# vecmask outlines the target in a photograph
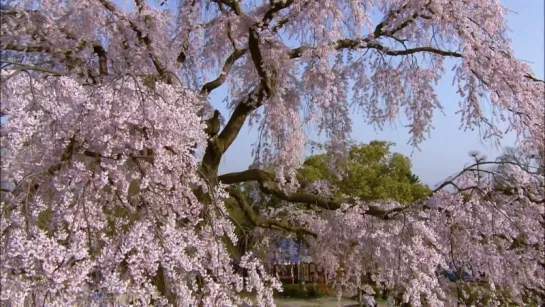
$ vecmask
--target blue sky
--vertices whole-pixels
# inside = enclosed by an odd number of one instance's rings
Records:
[[[368,142],[375,139],[380,139],[397,143],[393,150],[411,157],[414,173],[418,175],[424,183],[434,186],[450,175],[462,169],[464,165],[470,161],[469,152],[476,150],[490,158],[495,158],[502,151],[489,141],[482,142],[477,132],[470,131],[466,132],[459,130],[460,122],[460,117],[454,113],[458,110],[459,96],[455,93],[456,89],[452,85],[452,74],[446,74],[437,90],[442,103],[445,107],[445,115],[437,112],[432,123],[435,127],[430,138],[420,145],[421,151],[414,150],[410,145],[406,145],[409,138],[408,130],[399,123],[394,127],[385,127],[383,131],[376,131],[373,127],[366,125],[360,114],[353,113],[353,139],[358,142]],[[503,0],[504,5],[516,12],[508,15],[508,24],[512,31],[511,35],[516,58],[530,62],[535,75],[540,78],[544,77],[545,32],[544,28],[545,0]],[[245,126],[237,139],[225,155],[220,165],[220,173],[245,170],[252,160],[251,155],[251,145],[256,139],[257,133]],[[230,113],[222,106],[222,100],[227,92],[222,88],[211,94],[212,104],[220,110],[225,117]],[[509,135],[502,140],[502,146],[509,146],[514,144],[515,139],[514,135]]]

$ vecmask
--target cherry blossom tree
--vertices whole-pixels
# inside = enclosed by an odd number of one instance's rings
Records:
[[[404,207],[394,201],[364,202],[350,195],[334,196],[327,193],[308,193],[294,175],[303,162],[309,124],[327,138],[331,156],[341,157],[347,152],[351,130],[350,112],[355,109],[378,128],[398,118],[402,111],[409,122],[411,144],[417,147],[430,135],[433,113],[443,107],[433,87],[449,68],[454,70],[453,85],[458,88],[463,129],[481,129],[483,137],[501,138],[504,127],[516,134],[524,151],[545,154],[544,83],[533,75],[528,65],[516,59],[507,36],[506,9],[498,0],[322,0],[246,0],[110,1],[1,0],[1,114],[10,117],[1,129],[2,159],[2,178],[13,186],[2,191],[1,240],[1,302],[11,305],[98,306],[120,298],[135,305],[208,306],[232,306],[246,301],[260,306],[273,305],[273,290],[281,288],[277,280],[267,273],[263,255],[275,237],[293,234],[305,240],[314,259],[325,268],[340,293],[368,290],[368,279],[399,291],[405,304],[434,306],[536,302],[544,291],[544,177],[527,173],[517,165],[503,169],[508,189],[494,190],[493,179],[475,175],[470,166],[441,185],[428,199]],[[255,166],[239,173],[218,174],[219,163],[246,122],[260,131],[254,148]],[[238,239],[224,199],[234,199],[262,237],[256,250],[237,257],[230,251]],[[469,267],[483,276],[484,285],[461,284],[455,297],[435,272],[449,262]],[[263,192],[283,200],[283,207],[256,212],[236,186],[246,182]],[[211,107],[209,95],[221,86],[227,87],[225,123],[220,126],[222,116]],[[244,298],[243,291],[256,293],[254,302]],[[455,194],[441,189],[449,185],[456,188]],[[273,173],[262,166],[275,165]]]

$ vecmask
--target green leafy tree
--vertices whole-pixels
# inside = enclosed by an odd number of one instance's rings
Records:
[[[364,200],[376,200],[391,199],[403,203],[407,203],[424,198],[431,192],[428,186],[421,183],[419,178],[411,170],[412,165],[409,158],[399,153],[391,153],[392,143],[384,141],[373,141],[368,144],[355,145],[351,147],[348,156],[342,162],[338,162],[334,173],[328,165],[330,157],[326,154],[313,155],[306,160],[303,167],[298,174],[300,181],[305,182],[320,180],[328,180],[337,189],[336,193],[356,196]]]
[[[333,198],[342,198],[342,194],[355,196],[365,200],[376,200],[393,199],[403,204],[424,198],[432,193],[429,187],[421,183],[419,177],[410,171],[412,166],[409,158],[401,154],[391,152],[392,143],[384,141],[373,141],[368,144],[355,145],[351,147],[348,155],[338,162],[335,168],[328,167],[332,157],[326,154],[315,154],[307,158],[303,166],[298,172],[298,180],[303,186],[319,180],[326,180],[333,185],[335,192]],[[235,224],[237,235],[243,239],[239,241],[237,255],[241,255],[254,244],[251,231],[254,227],[248,217],[248,213],[243,212],[234,199],[230,198],[226,201],[226,205]],[[242,183],[239,187],[247,204],[252,204],[251,208],[245,208],[257,215],[260,208],[265,208],[281,207],[283,201],[276,196],[263,193],[259,193],[259,199],[254,198],[251,192],[254,188],[248,183]],[[316,145],[321,148],[321,144]]]

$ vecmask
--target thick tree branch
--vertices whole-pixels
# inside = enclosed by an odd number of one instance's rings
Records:
[[[240,7],[237,0],[213,0],[214,3],[215,1],[218,5],[219,6],[223,4],[224,4],[230,8],[237,16],[241,16],[245,15],[241,8]]]
[[[265,93],[263,87],[259,85],[242,101],[238,104],[226,125],[217,137],[210,139],[202,161],[206,177],[212,178],[216,176],[222,156],[237,137],[247,117],[251,112],[260,107],[262,102],[265,97]]]
[[[335,210],[340,208],[344,204],[354,204],[358,201],[352,198],[338,199],[330,199],[317,195],[304,192],[287,193],[280,188],[273,180],[274,176],[262,170],[256,169],[252,169],[241,172],[231,173],[222,175],[217,178],[222,184],[229,184],[253,181],[259,183],[261,191],[266,194],[275,196],[285,201],[296,203],[312,204],[327,210]],[[375,206],[369,206],[369,210],[364,213],[367,215],[374,216],[385,220],[392,219],[391,215],[403,210],[402,208],[398,208],[390,210],[385,210]]]
[[[231,34],[231,24],[228,20],[227,25],[227,35],[229,39],[234,50],[231,54],[226,60],[224,64],[221,72],[219,76],[213,80],[205,84],[201,89],[200,94],[202,95],[206,95],[215,89],[221,86],[225,81],[234,63],[239,59],[246,54],[247,48],[243,48],[241,49],[237,48],[235,41]],[[222,14],[227,14],[223,8],[224,1],[216,1]],[[231,9],[234,10],[238,8],[238,4],[234,3],[230,3],[231,5]],[[233,5],[237,5],[236,7]]]
[[[261,80],[262,85],[267,95],[270,96],[273,90],[270,86],[269,78],[263,67],[263,58],[260,50],[259,41],[259,36],[258,32],[255,28],[251,28],[249,32],[248,43],[250,54],[255,67]]]
[[[238,104],[233,113],[231,117],[225,127],[219,135],[219,139],[222,143],[225,150],[230,146],[237,136],[245,121],[248,115],[253,111],[260,107],[265,96],[263,87],[259,85],[248,95],[246,99]]]
[[[258,227],[274,229],[275,228],[285,230],[291,232],[310,235],[316,238],[316,234],[302,227],[298,226],[292,226],[286,223],[280,221],[268,219],[263,219],[258,215],[254,212],[250,205],[246,201],[244,196],[237,188],[233,187],[229,187],[228,190],[229,194],[235,199],[240,207],[244,212],[246,216],[250,219],[251,223]]]
[[[415,13],[406,20],[394,28],[389,30],[384,30],[387,25],[387,20],[394,17],[407,6],[405,4],[404,6],[389,13],[387,18],[378,24],[375,28],[372,34],[363,39],[356,40],[352,39],[345,39],[337,41],[334,47],[336,50],[349,49],[377,49],[385,54],[393,56],[402,55],[408,55],[421,52],[429,52],[445,56],[462,57],[462,55],[456,52],[450,51],[445,51],[429,46],[420,47],[403,50],[392,50],[378,43],[377,40],[381,37],[390,37],[395,39],[394,35],[399,31],[406,27],[420,17],[421,18],[429,19],[430,17],[419,13]],[[317,47],[309,47],[301,46],[290,51],[290,58],[297,58],[301,56],[304,51],[310,50]],[[427,9],[431,3],[431,1],[429,1],[424,8]]]
[[[286,1],[271,1],[271,7],[264,15],[262,22],[254,24],[254,26],[249,29],[248,43],[248,47],[253,62],[261,81],[267,96],[271,96],[274,90],[272,85],[271,78],[276,78],[274,70],[270,71],[268,75],[263,66],[264,61],[261,53],[259,41],[259,34],[263,29],[267,28],[270,22],[274,17],[275,14],[281,10],[290,6],[293,2],[293,0],[288,0]]]
[[[226,60],[219,76],[215,79],[203,85],[200,91],[200,95],[206,95],[215,89],[221,86],[225,82],[230,71],[234,63],[239,59],[246,53],[247,49],[236,49]]]
[[[438,54],[438,55],[454,57],[462,57],[462,54],[452,51],[447,51],[439,49],[429,46],[419,47],[402,50],[391,50],[379,44],[370,44],[365,48],[376,49],[381,51],[385,54],[393,56],[403,55],[407,55],[424,52]]]
[[[263,182],[270,181],[274,180],[274,176],[267,172],[257,169],[250,169],[245,171],[229,173],[218,176],[219,181],[225,184],[231,184],[247,182],[252,181],[256,181],[260,183]]]
[[[360,40],[347,39],[339,40],[334,46],[335,50],[352,49],[375,49],[380,51],[384,54],[392,56],[396,56],[409,55],[419,53],[431,53],[443,56],[462,58],[462,54],[458,52],[438,49],[431,46],[426,46],[411,48],[403,50],[392,50],[388,47],[386,47],[369,38],[365,38]],[[292,59],[301,57],[305,51],[316,49],[318,47],[300,46],[289,51],[290,58]],[[537,82],[545,83],[545,81],[537,78],[529,74],[525,74],[524,77],[530,80]],[[481,80],[481,78],[477,75]]]
[[[230,146],[236,138],[249,114],[261,106],[263,100],[270,96],[272,92],[268,76],[262,66],[263,60],[259,45],[259,34],[257,29],[261,26],[256,24],[249,29],[248,47],[252,60],[260,78],[260,84],[250,93],[246,99],[238,104],[225,127],[219,135],[215,138],[210,139],[206,148],[202,163],[204,175],[210,180],[216,180],[216,178],[222,156]],[[224,81],[226,77],[226,72],[230,70],[233,62],[244,54],[247,50],[237,50],[235,46],[235,51],[227,60],[222,71],[225,75],[221,75],[211,83],[205,84],[200,93],[205,94],[214,88],[219,87]],[[243,13],[238,5],[238,2],[229,0],[215,0],[221,10],[223,4],[229,6],[238,16],[242,16]]]
[[[417,13],[413,14],[406,20],[393,29],[385,31],[383,30],[386,25],[386,21],[388,18],[392,19],[396,17],[402,11],[407,8],[407,3],[399,9],[391,11],[388,15],[386,19],[379,23],[376,27],[373,35],[377,38],[380,36],[391,36],[393,35],[415,21],[418,17],[426,19],[430,19],[432,17]],[[431,1],[429,1],[424,8],[427,9],[431,3]]]
[[[285,17],[276,21],[276,22],[272,28],[271,30],[273,33],[277,33],[282,27],[290,21],[291,20],[287,17]],[[302,6],[304,10],[304,8],[311,3],[313,3],[313,1],[306,1]],[[288,1],[291,3],[281,8],[286,8],[292,4],[293,2],[294,1]],[[270,22],[267,23],[270,24]]]
[[[265,72],[262,67],[262,57],[259,49],[258,34],[254,26],[249,31],[249,36],[248,49],[257,70],[261,78],[260,84],[250,93],[246,99],[238,104],[225,127],[217,137],[209,140],[202,162],[204,175],[210,180],[215,180],[216,178],[222,156],[236,138],[246,119],[251,112],[260,107],[263,100],[270,95],[270,89],[267,85]],[[221,10],[221,5],[225,4],[231,8],[238,16],[242,16],[243,13],[236,1],[220,0],[216,0]],[[236,47],[232,57],[228,58],[221,73],[229,71],[233,62],[244,54],[246,50],[237,51]],[[212,89],[219,86],[224,82],[226,75],[220,76],[210,84],[203,87],[200,93],[207,93]]]
[[[402,50],[392,50],[376,42],[372,42],[369,38],[358,40],[348,39],[338,40],[334,47],[336,50],[351,49],[375,49],[380,51],[385,54],[393,56],[407,55],[424,52],[433,53],[444,56],[458,57],[462,57],[462,54],[452,51],[446,51],[442,50],[429,46],[419,47]],[[297,58],[301,56],[304,52],[309,50],[316,49],[316,47],[301,46],[297,48],[293,49],[289,52],[291,58]]]
[[[275,14],[281,10],[288,7],[292,5],[294,1],[292,0],[288,0],[286,1],[276,1],[272,4],[270,8],[264,15],[263,20],[264,26],[267,26],[274,17]]]
[[[339,209],[344,202],[326,199],[318,195],[299,192],[288,194],[280,189],[274,181],[274,176],[260,169],[251,169],[241,172],[231,173],[219,176],[218,180],[225,184],[229,184],[253,181],[259,183],[261,190],[267,194],[276,196],[281,199],[289,202],[313,204],[325,209],[332,210]]]

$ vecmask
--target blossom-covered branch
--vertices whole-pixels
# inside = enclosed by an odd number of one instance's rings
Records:
[[[255,181],[259,184],[261,191],[267,194],[273,195],[285,201],[293,203],[302,203],[311,205],[315,205],[323,209],[330,210],[336,210],[348,205],[355,205],[359,203],[357,199],[349,197],[342,199],[337,199],[317,194],[313,194],[303,191],[289,192],[282,189],[274,179],[274,175],[259,169],[250,169],[242,172],[230,173],[218,176],[218,180],[224,184],[229,184]],[[363,213],[383,219],[388,219],[394,214],[403,210],[402,207],[390,209],[383,209],[378,206],[370,206]]]
[[[237,202],[246,215],[251,221],[255,226],[263,228],[270,228],[274,229],[275,227],[289,232],[300,233],[316,237],[316,234],[302,227],[298,226],[293,226],[282,222],[277,220],[268,219],[264,219],[254,212],[252,208],[245,199],[245,197],[240,191],[233,187],[227,189],[229,193]]]

